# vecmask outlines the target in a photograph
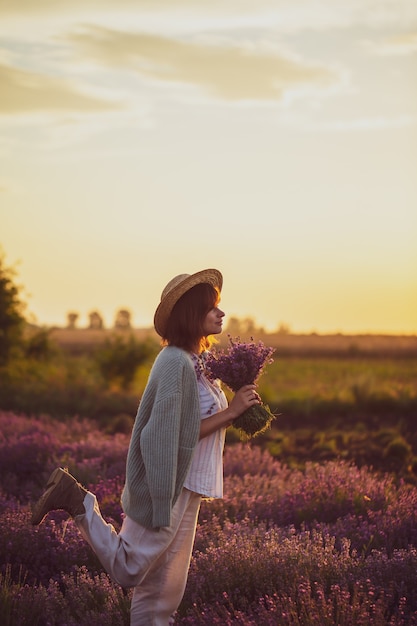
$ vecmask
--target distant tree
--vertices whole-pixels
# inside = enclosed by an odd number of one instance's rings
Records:
[[[70,329],[75,329],[79,316],[79,314],[75,312],[69,312],[67,315],[67,328]]]
[[[249,338],[250,337],[256,335],[257,332],[260,332],[260,329],[256,327],[254,319],[250,317],[247,317],[243,319],[240,319],[236,317],[231,317],[226,328],[226,332],[233,337]]]
[[[278,327],[276,333],[280,335],[288,335],[291,333],[291,329],[289,325],[285,323],[281,322]]]
[[[14,283],[15,275],[15,270],[5,266],[4,256],[0,253],[0,365],[7,364],[14,349],[21,346],[25,319],[23,315],[23,311],[25,306],[20,299],[20,288]]]
[[[244,330],[244,334],[247,336],[251,336],[255,334],[258,329],[257,329],[254,318],[248,317],[243,320],[242,325]]]
[[[131,327],[131,312],[125,309],[121,309],[117,312],[115,320],[115,328],[122,329],[130,329]]]
[[[47,361],[56,355],[58,351],[58,347],[52,340],[50,336],[51,332],[51,329],[45,328],[41,328],[31,332],[24,342],[24,351],[25,357],[39,361]]]
[[[240,335],[241,329],[240,320],[236,317],[230,317],[226,328],[226,332],[233,337],[241,336]]]
[[[96,311],[92,311],[89,315],[89,328],[92,329],[102,329],[104,328],[104,324],[103,319],[100,313]]]

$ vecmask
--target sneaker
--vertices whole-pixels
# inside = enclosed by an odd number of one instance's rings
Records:
[[[85,514],[85,509],[83,503],[86,491],[67,470],[60,468],[56,468],[49,478],[44,492],[32,509],[32,517],[31,521],[32,525],[38,525],[50,511],[61,509],[66,511],[73,517],[81,514]]]

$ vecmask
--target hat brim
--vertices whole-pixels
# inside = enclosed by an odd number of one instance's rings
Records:
[[[198,272],[187,277],[171,290],[161,301],[156,310],[154,317],[154,326],[157,333],[163,337],[165,332],[167,322],[175,304],[188,290],[197,285],[206,283],[211,285],[221,291],[223,282],[222,274],[217,269],[207,269]]]

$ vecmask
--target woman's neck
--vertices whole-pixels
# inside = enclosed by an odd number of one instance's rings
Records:
[[[204,342],[204,338],[202,338],[193,343],[195,344],[191,346],[192,352],[198,355],[202,353],[203,352]]]

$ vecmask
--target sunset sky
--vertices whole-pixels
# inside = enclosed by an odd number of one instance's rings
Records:
[[[411,0],[86,0],[0,0],[0,244],[7,266],[15,266],[32,316],[41,324],[65,326],[68,311],[80,313],[79,326],[86,325],[90,311],[98,310],[110,327],[119,308],[129,308],[135,326],[150,326],[163,287],[173,275],[216,266],[224,275],[223,307],[228,316],[250,317],[270,331],[285,323],[295,332],[360,332],[417,334],[417,1]]]

